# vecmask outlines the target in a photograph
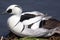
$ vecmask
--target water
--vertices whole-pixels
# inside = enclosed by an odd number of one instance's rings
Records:
[[[24,12],[25,11],[39,11],[43,13],[47,13],[48,15],[52,16],[58,20],[60,20],[60,0],[0,0],[0,14],[4,11],[5,11],[5,10],[9,5],[13,4],[17,4],[21,6]],[[9,31],[8,26],[7,28],[7,23],[6,22],[9,16],[10,15],[0,15],[0,32],[0,36],[3,35],[5,36]]]

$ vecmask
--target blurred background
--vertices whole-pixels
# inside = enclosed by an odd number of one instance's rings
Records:
[[[12,4],[16,4],[21,6],[24,12],[29,11],[39,11],[45,14],[47,13],[48,15],[52,16],[58,20],[60,20],[60,0],[0,0],[0,14],[5,11],[5,10],[8,6]],[[7,26],[7,19],[8,19],[10,15],[0,15],[0,36],[4,35],[2,36],[4,36],[8,34],[9,32],[9,30]]]

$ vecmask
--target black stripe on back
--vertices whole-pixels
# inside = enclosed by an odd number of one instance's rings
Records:
[[[28,25],[28,29],[29,27],[31,30],[31,26],[35,23],[31,23],[33,24]]]
[[[40,22],[39,27],[39,28],[43,27],[43,24],[44,26],[46,21],[44,20]],[[32,28],[30,27],[35,23],[28,25],[28,28]]]
[[[24,26],[21,32],[23,32],[25,28],[25,25],[22,26]]]
[[[21,21],[20,19],[21,22],[25,20],[27,20],[31,18],[33,18],[37,15],[30,14],[26,14],[21,16]]]
[[[40,28],[45,24],[45,20],[44,20],[40,22],[39,27]]]

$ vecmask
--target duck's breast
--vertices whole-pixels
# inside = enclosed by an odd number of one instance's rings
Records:
[[[17,24],[20,19],[20,17],[16,15],[11,15],[13,16],[9,17],[7,23],[10,28],[12,28]]]

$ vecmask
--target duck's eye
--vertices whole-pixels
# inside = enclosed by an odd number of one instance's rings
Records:
[[[12,11],[12,9],[10,9],[6,12],[9,13],[13,12]]]

